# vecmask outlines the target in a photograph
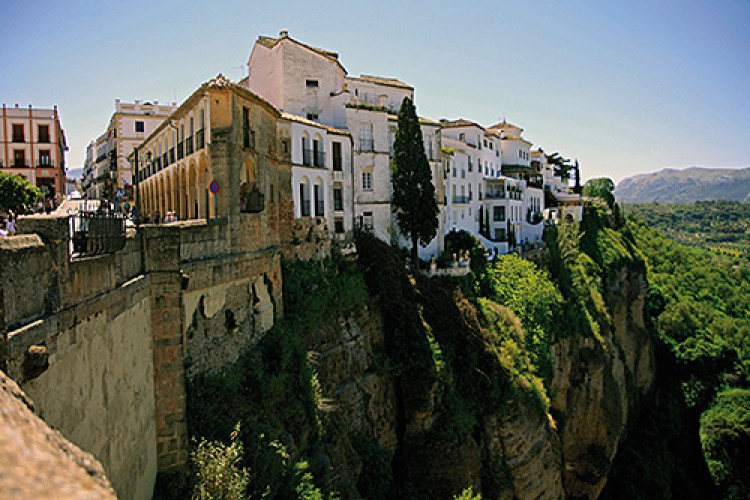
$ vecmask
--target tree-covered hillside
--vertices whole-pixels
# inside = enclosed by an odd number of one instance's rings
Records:
[[[701,474],[700,453],[708,466],[717,494],[724,498],[748,498],[750,472],[750,352],[750,269],[743,267],[736,268],[720,262],[708,251],[678,244],[631,215],[626,226],[648,263],[649,292],[646,298],[647,321],[660,347],[657,399],[646,409],[627,444],[622,448],[608,492],[614,497],[613,491],[626,491],[629,498],[649,498],[673,495],[692,497],[697,493],[681,489],[679,478],[686,474],[693,480]],[[694,449],[689,442],[695,433],[699,433],[701,450]]]
[[[698,202],[691,204],[655,203],[625,205],[624,212],[634,214],[639,220],[663,233],[670,238],[683,244],[702,247],[735,263],[746,263],[750,258],[750,204],[721,200],[715,201]]]

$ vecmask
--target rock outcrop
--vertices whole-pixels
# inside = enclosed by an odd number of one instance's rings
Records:
[[[643,301],[646,290],[644,277],[640,273],[621,269],[607,287],[607,302],[611,318],[611,328],[602,330],[602,341],[586,336],[573,336],[561,339],[552,347],[558,365],[552,384],[552,409],[561,421],[559,431],[562,444],[562,458],[564,462],[564,484],[566,496],[596,498],[604,487],[612,461],[634,418],[632,414],[637,410],[639,401],[652,389],[655,373],[655,357],[653,345],[643,322]]]
[[[33,404],[14,382],[0,371],[0,464],[0,497],[7,498],[62,499],[97,499],[116,498],[115,492],[107,479],[100,463],[91,455],[79,449],[42,421],[34,412]]]

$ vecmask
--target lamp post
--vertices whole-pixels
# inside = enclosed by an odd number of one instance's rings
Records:
[[[139,160],[140,160],[138,148],[136,145],[134,148],[134,161],[135,183],[135,220],[136,230],[140,229],[141,217],[140,192],[140,183]],[[146,165],[150,164],[151,160],[151,153],[150,151],[146,153]]]

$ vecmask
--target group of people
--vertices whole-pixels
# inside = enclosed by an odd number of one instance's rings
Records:
[[[158,210],[153,214],[147,213],[143,220],[144,223],[152,223],[156,224],[165,223],[177,222],[179,219],[178,215],[176,211],[167,211],[163,218]]]
[[[14,236],[16,233],[16,229],[17,215],[11,211],[7,211],[9,212],[0,214],[0,237],[10,236]]]

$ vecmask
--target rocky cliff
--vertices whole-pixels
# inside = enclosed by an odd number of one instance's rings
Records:
[[[568,278],[547,285],[558,299],[552,331],[535,333],[523,309],[478,296],[466,280],[432,279],[406,274],[401,253],[368,237],[358,243],[358,263],[286,264],[284,276],[285,319],[239,360],[239,370],[192,382],[190,431],[213,438],[225,437],[237,419],[244,423],[246,448],[255,449],[246,460],[254,475],[250,483],[284,497],[284,491],[299,491],[305,476],[293,471],[310,470],[319,489],[338,492],[343,498],[451,498],[470,485],[485,498],[596,498],[604,488],[615,456],[653,382],[655,367],[653,348],[642,317],[646,288],[642,264],[616,232],[605,233],[621,252],[592,258],[581,251],[566,263]],[[261,451],[266,445],[282,452],[274,454]],[[534,354],[536,342],[550,347]],[[533,276],[547,280],[538,269]]]

